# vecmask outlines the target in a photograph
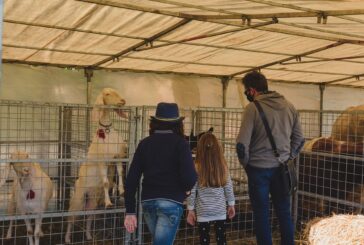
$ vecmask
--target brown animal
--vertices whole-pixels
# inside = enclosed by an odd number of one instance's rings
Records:
[[[336,120],[333,125],[332,130],[331,137],[336,140],[343,141],[359,143],[363,143],[364,137],[364,105],[360,105],[358,106],[350,107],[345,110]]]
[[[358,143],[357,142],[339,141],[334,139],[330,137],[329,138],[321,137],[320,137],[307,142],[304,147],[305,151],[320,152],[339,154],[358,156],[363,156],[364,154],[364,145],[362,142]]]
[[[364,202],[364,185],[362,177],[364,170],[364,160],[357,156],[363,156],[363,143],[355,142],[339,141],[332,138],[321,137],[312,140],[306,143],[305,148],[305,152],[301,154],[300,165],[300,175],[301,189],[311,193],[354,202],[363,206]],[[350,207],[338,207],[337,204],[322,200],[318,197],[310,201],[312,209],[318,212],[326,211],[328,214],[332,212],[338,212],[338,210],[344,210]],[[354,209],[357,213],[362,211],[362,207],[358,207]],[[330,153],[329,155],[325,155],[315,154],[315,152]],[[357,158],[347,158],[342,156],[345,155],[354,156]],[[308,200],[305,197],[305,202]]]

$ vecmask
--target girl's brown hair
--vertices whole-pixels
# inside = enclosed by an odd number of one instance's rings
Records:
[[[224,157],[222,148],[217,139],[212,133],[207,133],[202,135],[198,142],[197,146],[196,161],[196,166],[199,180],[198,181],[200,186],[205,187],[221,187],[226,185],[227,181],[228,168]]]

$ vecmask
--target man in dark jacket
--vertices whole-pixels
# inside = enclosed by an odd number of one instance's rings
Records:
[[[242,122],[239,134],[237,138],[237,151],[239,160],[246,171],[248,178],[249,194],[254,214],[255,228],[257,241],[259,245],[268,245],[272,244],[271,230],[269,219],[269,194],[270,194],[279,222],[281,234],[281,244],[286,245],[294,244],[294,229],[291,216],[290,207],[290,196],[286,195],[282,192],[282,182],[280,176],[279,167],[280,161],[283,162],[296,157],[303,146],[304,140],[297,112],[293,105],[277,92],[269,91],[267,81],[263,74],[255,71],[249,73],[243,78],[243,82],[245,89],[245,94],[250,102],[255,100],[259,102],[265,114],[280,156],[279,161],[275,156],[264,126],[263,122],[254,103],[249,103],[245,108]]]

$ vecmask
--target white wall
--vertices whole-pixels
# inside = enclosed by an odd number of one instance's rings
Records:
[[[147,73],[111,72],[103,71],[95,71],[93,79],[93,99],[103,87],[111,87],[121,92],[122,96],[124,96],[127,102],[127,105],[155,105],[159,102],[174,102],[178,103],[180,107],[186,107],[207,106],[220,107],[222,104],[222,87],[219,79],[187,76],[175,75],[162,75]]]
[[[218,79],[175,75],[161,75],[149,73],[107,72],[105,71],[95,71],[92,80],[92,102],[103,87],[112,87],[119,91],[126,100],[128,105],[156,105],[159,101],[172,102],[176,102],[182,107],[210,106],[214,107],[218,107],[222,105],[222,97],[221,84]],[[86,104],[87,85],[83,70],[68,70],[59,68],[45,67],[37,67],[25,65],[4,64],[2,80],[0,84],[0,99],[46,102],[65,103],[77,103]]]
[[[36,67],[25,65],[21,65],[3,64],[3,73],[2,80],[0,84],[0,99],[18,100],[29,101],[48,102],[71,103],[86,103],[86,86],[83,71],[71,70],[67,70],[58,68],[44,67]]]
[[[288,100],[298,109],[307,109],[318,110],[320,107],[320,95],[319,91],[318,86],[312,85],[301,85],[293,84],[279,83],[273,82],[275,83],[269,83],[269,90],[277,91],[281,94]],[[235,79],[230,81],[228,89],[227,102],[227,107],[240,107],[245,106],[248,102],[244,95],[240,99],[238,94],[239,88],[238,83],[241,83],[241,80]],[[241,94],[245,88],[240,88]],[[364,89],[360,92],[364,95]]]
[[[324,109],[327,110],[343,110],[351,106],[354,106],[364,104],[364,89],[352,89],[348,88],[332,87],[326,87],[325,91],[324,92]]]
[[[193,76],[171,75],[166,75],[147,73],[113,72],[101,71],[95,71],[92,80],[93,91],[91,102],[103,87],[111,87],[117,89],[125,98],[128,105],[156,105],[159,101],[176,102],[182,107],[194,107],[198,106],[211,107],[222,107],[222,86],[219,79]],[[3,64],[3,75],[0,90],[0,99],[4,99],[45,102],[74,103],[86,103],[86,82],[83,70],[70,70],[48,67],[36,67],[25,65]],[[279,83],[269,83],[270,89],[279,92],[295,105],[297,109],[309,109],[318,110],[320,106],[319,100],[320,96],[318,86],[312,85],[303,85]],[[331,110],[342,110],[353,105],[364,104],[364,89],[355,89],[335,87],[326,87],[324,94],[324,109]],[[230,80],[227,92],[227,107],[239,108],[247,103],[245,97],[239,98],[237,80]]]

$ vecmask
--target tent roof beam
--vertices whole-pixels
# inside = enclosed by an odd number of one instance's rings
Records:
[[[318,48],[308,51],[302,53],[298,55],[282,59],[272,62],[259,66],[255,68],[248,69],[243,71],[231,74],[230,76],[234,77],[235,76],[249,72],[254,70],[258,70],[285,62],[289,61],[298,57],[304,56],[315,53],[325,50],[333,48],[339,46],[343,44],[342,42],[337,42],[329,45],[328,45]]]
[[[194,73],[164,71],[143,70],[139,69],[111,68],[104,67],[106,68],[97,68],[93,70],[103,70],[117,72],[123,71],[127,72],[142,73],[167,74],[182,75],[191,76],[208,77],[220,79],[227,76],[223,75],[214,75]],[[66,64],[60,64],[30,61],[23,61],[8,59],[3,59],[3,63],[17,64],[21,64],[37,66],[44,66],[61,68],[66,69],[73,69],[82,70],[89,67],[85,66]],[[287,80],[269,79],[270,82],[278,83],[295,84],[304,84],[319,85],[320,83],[309,82],[294,80]],[[328,86],[342,87],[351,88],[359,88],[364,89],[364,87],[360,86],[340,84],[333,84],[327,83]],[[341,81],[356,77],[359,75],[355,75],[349,77],[343,78]],[[340,81],[337,79],[335,81],[331,81],[331,83]],[[364,76],[362,73],[361,76]]]
[[[175,6],[188,7],[194,8],[196,9],[209,11],[224,14],[240,14],[238,13],[221,9],[216,9],[199,5],[193,5],[193,4],[177,2],[172,0],[150,0],[148,1],[177,5]],[[317,31],[332,34],[357,38],[364,38],[364,36],[346,33],[341,33],[337,32],[309,26],[298,24],[285,22],[279,19],[279,23],[283,25],[293,26],[294,27],[304,29]],[[277,6],[281,7],[281,5],[286,5],[284,4],[277,3],[272,3],[273,5],[271,6]],[[303,8],[292,5],[288,5],[300,9],[298,10],[303,10],[301,9]],[[317,11],[305,8],[304,12],[305,11]],[[262,3],[267,4],[272,2],[265,1],[262,1]],[[255,2],[261,2],[259,0]],[[254,3],[255,1],[253,0]]]
[[[314,13],[318,13],[321,11],[308,8],[300,7],[292,4],[280,3],[264,0],[245,0],[248,1],[263,4],[269,5],[271,6],[287,8],[297,10]],[[343,15],[339,16],[335,16],[335,17],[347,20],[354,22],[360,23],[364,23],[364,21],[359,19],[353,18],[348,16],[344,16]]]
[[[308,12],[301,10],[302,12],[271,13],[265,14],[236,14],[214,15],[200,15],[188,14],[179,12],[175,12],[157,9],[146,7],[138,6],[126,3],[117,3],[106,0],[76,0],[78,1],[87,2],[97,4],[130,9],[159,14],[169,15],[175,17],[191,19],[204,21],[207,20],[230,19],[251,19],[274,18],[285,18],[308,17],[333,16],[352,15],[359,15],[364,14],[364,9],[337,10],[322,11],[312,12],[313,11]]]
[[[154,46],[144,48],[136,49],[136,51],[141,51],[153,49],[168,46],[178,44],[186,43],[186,42],[198,40],[211,37],[227,34],[232,33],[238,32],[254,28],[265,26],[277,23],[277,22],[273,20],[271,21],[261,23],[257,23],[257,24],[240,28],[233,29],[219,32],[202,35],[191,37],[175,41],[173,43],[169,43],[157,45],[152,45]]]
[[[100,32],[87,30],[76,28],[72,28],[54,25],[41,24],[21,21],[5,19],[4,20],[5,23],[9,23],[22,25],[38,27],[63,30],[75,32],[88,33],[92,34],[110,36],[115,37],[135,39],[142,40],[146,40],[146,38],[134,36],[118,34],[104,32]],[[216,48],[219,49],[233,50],[250,52],[268,54],[287,56],[292,56],[292,54],[283,53],[279,52],[274,52],[259,50],[257,50],[242,48],[223,46],[207,44],[197,43],[191,43],[187,42],[182,44],[186,45],[197,46]],[[161,39],[158,39],[159,42],[163,42],[171,44],[178,44],[174,41],[165,40]],[[321,59],[323,58],[312,56],[307,56],[305,57],[317,59]],[[349,60],[343,60],[346,62],[353,62]],[[107,54],[110,55],[112,54]]]
[[[136,69],[118,68],[96,67],[91,67],[87,65],[79,65],[67,64],[49,63],[45,62],[29,61],[25,61],[9,59],[3,59],[3,63],[14,64],[22,64],[36,66],[44,66],[61,68],[66,69],[73,69],[82,70],[86,68],[96,70],[117,71],[142,72],[145,73],[166,74],[184,75],[206,77],[219,78],[219,79],[225,75],[217,75],[197,73],[178,72],[170,71],[164,71],[144,70]]]
[[[354,75],[344,78],[337,79],[325,82],[322,83],[326,85],[329,84],[335,84],[335,83],[344,81],[350,79],[356,78],[357,80],[361,79],[359,78],[364,76],[364,73],[360,73],[362,74],[358,74]]]
[[[234,23],[227,21],[215,19],[201,18],[195,15],[191,15],[183,13],[175,12],[144,7],[134,5],[125,3],[120,3],[112,2],[108,0],[76,0],[78,1],[107,6],[128,9],[138,11],[151,13],[165,15],[174,17],[183,18],[194,20],[214,23],[218,24],[229,25],[233,26],[244,27],[243,24]],[[300,32],[269,27],[260,27],[256,29],[278,33],[281,33],[289,35],[299,36],[330,41],[337,41],[349,43],[354,44],[364,45],[364,41],[347,39],[329,37],[317,34],[302,33]]]
[[[145,60],[176,63],[179,64],[192,64],[206,66],[226,67],[235,68],[255,68],[252,66],[236,65],[218,64],[188,61],[181,61],[165,59],[161,59],[142,57],[138,57],[128,56],[124,58],[130,59]],[[23,49],[30,49],[46,51],[60,52],[76,54],[96,55],[99,56],[109,56],[112,54],[102,53],[95,53],[85,52],[73,50],[63,50],[51,48],[33,47],[28,46],[10,45],[6,43],[2,46],[7,47]],[[283,69],[267,67],[263,69],[275,71],[296,72],[301,73],[308,73],[328,75],[341,75],[348,76],[353,74],[347,74],[332,72],[322,72],[303,70]],[[293,64],[297,64],[295,63],[283,63],[286,65]],[[305,64],[305,61],[300,62]],[[345,57],[348,58],[354,58],[352,57]],[[105,67],[99,67],[103,69]]]
[[[110,57],[96,63],[91,66],[96,66],[96,67],[106,63],[114,59],[117,59],[122,56],[130,52],[151,42],[156,40],[164,35],[169,33],[190,22],[190,20],[188,19],[183,19],[171,26],[153,35],[153,36],[130,47],[125,49],[118,53]]]

